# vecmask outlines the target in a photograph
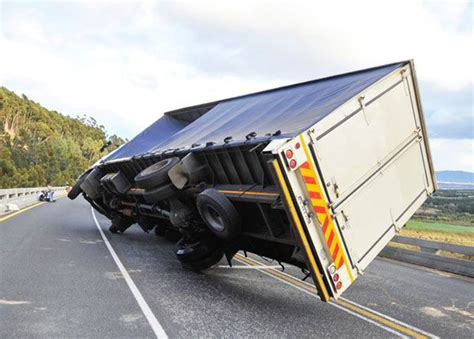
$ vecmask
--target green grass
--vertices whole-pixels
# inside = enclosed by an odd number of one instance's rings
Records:
[[[447,232],[452,232],[463,233],[465,232],[470,233],[474,233],[474,227],[470,226],[454,225],[441,223],[437,223],[428,221],[410,220],[406,225],[406,229],[418,229],[433,230]]]

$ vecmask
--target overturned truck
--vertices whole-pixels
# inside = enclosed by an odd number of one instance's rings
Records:
[[[133,224],[138,224],[146,231],[154,229],[157,234],[172,232],[180,234],[175,253],[184,268],[197,271],[211,267],[225,256],[230,260],[239,251],[243,250],[297,266],[310,272],[322,301],[338,297],[361,273],[436,188],[434,173],[413,62],[405,61],[185,108],[165,113],[162,117],[125,145],[105,157],[82,175],[69,193],[71,200],[81,194],[98,211],[111,220],[110,232],[123,232]]]

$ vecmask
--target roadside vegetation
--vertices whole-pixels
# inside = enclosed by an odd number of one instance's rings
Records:
[[[45,186],[47,185],[60,186],[72,184],[78,176],[89,166],[106,154],[125,142],[116,135],[108,136],[103,125],[98,124],[93,118],[87,116],[72,118],[53,111],[48,110],[32,100],[28,99],[26,95],[18,96],[4,87],[0,87],[0,188]]]
[[[474,190],[439,190],[430,198],[425,203],[401,231],[400,235],[430,240],[470,246],[474,246]]]

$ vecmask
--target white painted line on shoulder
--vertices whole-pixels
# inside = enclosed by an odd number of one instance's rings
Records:
[[[439,339],[439,337],[431,333],[425,331],[419,328],[413,326],[404,322],[400,321],[385,314],[383,314],[375,310],[362,305],[355,302],[342,297],[340,297],[341,300],[346,301],[346,302],[366,310],[370,312],[378,315],[395,323],[399,324],[412,330],[416,331],[434,339]]]
[[[91,208],[92,214],[94,221],[105,244],[130,289],[138,304],[146,318],[157,338],[169,338],[161,325],[158,321],[148,305],[124,266],[110,243],[102,230],[94,212],[93,208]]]
[[[407,328],[425,335],[430,338],[439,339],[439,337],[431,333],[425,331],[421,329],[384,314],[367,307],[345,298],[341,297],[339,299],[363,309],[395,323],[403,326]],[[296,280],[296,278],[285,272],[280,272],[283,274]],[[310,282],[302,281],[307,285],[315,288],[314,284],[308,283]],[[330,303],[337,307],[342,307],[332,302]],[[345,311],[351,311],[344,308]]]
[[[262,269],[267,269],[271,268],[273,269],[277,268],[281,268],[281,266],[267,266],[263,265],[259,266],[245,266],[235,265],[231,266],[227,265],[216,265],[218,266],[214,266],[211,268],[230,269],[257,269],[255,270]]]
[[[330,304],[343,311],[363,320],[374,325],[375,326],[380,328],[399,337],[404,338],[408,338],[408,337],[388,327],[374,321],[364,316],[350,310],[344,308],[331,302]],[[277,280],[287,285],[297,289],[303,292],[312,296],[312,297],[316,297],[316,295],[307,290],[292,283],[269,273],[264,270],[260,268],[261,269],[256,269],[264,274]],[[234,257],[234,259],[248,266],[248,264]]]
[[[380,322],[370,318],[359,312],[354,311],[335,302],[328,302],[333,306],[345,312],[353,315],[387,331],[395,335],[405,338],[410,337],[399,331],[401,325],[401,330],[405,330],[408,329],[408,334],[412,331],[418,333],[414,333],[414,337],[440,338],[431,333],[427,332],[381,313],[344,298],[340,298],[341,301],[345,301],[347,304],[351,304],[370,313],[372,313],[390,322],[386,325]],[[277,270],[278,274],[283,276],[281,278],[271,273],[274,269],[267,270],[260,268],[259,271],[267,275],[284,283],[308,294],[315,296],[315,294],[304,287],[303,288],[292,282],[297,280],[299,284],[306,285],[312,289],[316,289],[314,285],[305,281],[302,281],[288,273]],[[257,268],[259,266],[260,262],[254,259],[245,257],[245,259],[250,261],[251,264],[238,259],[240,255],[237,255],[234,259],[244,264],[252,266]],[[392,326],[388,326],[392,322]],[[285,280],[287,276],[288,281]]]
[[[427,337],[435,339],[439,339],[439,337],[433,334],[411,325],[374,310],[368,307],[359,304],[351,300],[347,299],[341,296],[339,299],[353,305],[391,321],[395,323],[403,326],[407,328],[420,333],[427,336]],[[284,275],[291,279],[296,279],[300,283],[304,284],[312,288],[315,288],[315,285],[306,281],[303,281],[298,278],[287,273],[282,271],[278,270],[279,273]],[[252,258],[247,258],[257,263],[259,263],[259,261]],[[341,306],[336,304],[332,302],[333,306]],[[238,257],[233,257],[239,261]],[[344,307],[344,310],[351,311],[346,309]]]

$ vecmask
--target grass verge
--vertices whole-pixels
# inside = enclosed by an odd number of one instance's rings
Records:
[[[406,225],[405,229],[418,230],[429,230],[446,232],[453,233],[474,233],[474,227],[470,226],[458,225],[439,223],[429,221],[417,220],[410,220]]]

